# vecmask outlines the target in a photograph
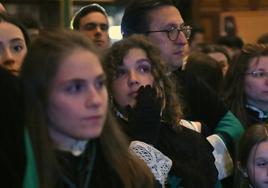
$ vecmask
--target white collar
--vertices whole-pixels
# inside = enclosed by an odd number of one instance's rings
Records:
[[[57,148],[62,151],[67,151],[71,153],[75,156],[79,156],[80,155],[85,151],[86,147],[87,144],[89,140],[76,140],[75,139],[71,140],[68,144],[59,146],[58,144]]]
[[[258,117],[261,118],[268,118],[268,116],[267,112],[264,111],[256,107],[249,104],[247,104],[246,107],[253,110],[254,111],[258,113]]]

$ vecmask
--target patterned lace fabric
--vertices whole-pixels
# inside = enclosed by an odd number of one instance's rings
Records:
[[[143,142],[137,141],[132,141],[129,146],[130,150],[146,163],[157,180],[161,183],[162,187],[165,187],[165,184],[167,180],[168,174],[172,166],[172,161],[166,156],[154,147]]]

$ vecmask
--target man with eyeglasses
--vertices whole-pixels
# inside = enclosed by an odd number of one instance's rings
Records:
[[[233,150],[235,143],[239,138],[243,132],[243,127],[239,121],[227,108],[219,97],[202,81],[194,75],[189,74],[182,67],[185,62],[188,51],[188,39],[191,31],[191,27],[186,25],[179,11],[170,0],[138,0],[130,2],[126,8],[122,19],[121,26],[123,37],[127,37],[133,34],[143,34],[160,48],[161,54],[167,65],[169,70],[167,74],[172,78],[178,87],[178,95],[182,97],[186,105],[186,109],[185,114],[187,119],[200,121],[209,127],[209,132],[204,128],[207,126],[201,126],[201,133],[205,135],[214,148],[215,163],[219,173],[219,178],[220,180],[229,176],[232,174],[233,164],[230,154],[233,154]]]
[[[97,47],[102,48],[104,49],[109,47],[110,41],[109,35],[108,32],[109,27],[108,20],[108,16],[104,8],[98,4],[94,3],[95,4],[91,4],[84,6],[77,11],[74,16],[71,22],[71,28],[79,31],[89,38]]]
[[[123,37],[126,37],[134,33],[139,34],[146,34],[150,40],[151,40],[159,46],[161,50],[162,56],[166,61],[171,71],[178,69],[182,64],[185,56],[187,45],[187,39],[190,35],[191,27],[185,25],[180,13],[176,7],[171,2],[167,1],[153,1],[149,0],[145,1],[135,1],[127,7],[123,16],[121,25]]]

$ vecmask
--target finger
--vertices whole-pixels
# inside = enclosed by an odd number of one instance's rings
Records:
[[[133,110],[133,108],[129,105],[128,104],[125,108],[125,109],[127,113],[128,114],[132,112]]]

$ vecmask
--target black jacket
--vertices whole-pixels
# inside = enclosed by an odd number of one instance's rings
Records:
[[[192,130],[179,125],[173,126],[167,124],[163,122],[161,122],[159,134],[157,138],[156,144],[153,146],[156,148],[172,160],[173,164],[169,175],[174,175],[182,179],[182,185],[186,188],[214,188],[217,180],[218,173],[216,168],[214,164],[215,159],[212,153],[213,152],[213,148],[203,135]],[[129,128],[127,121],[118,117],[119,123],[126,134],[130,137],[130,141],[137,140],[131,136],[132,132]],[[142,141],[148,143],[145,137]],[[150,135],[146,136],[150,138]]]

